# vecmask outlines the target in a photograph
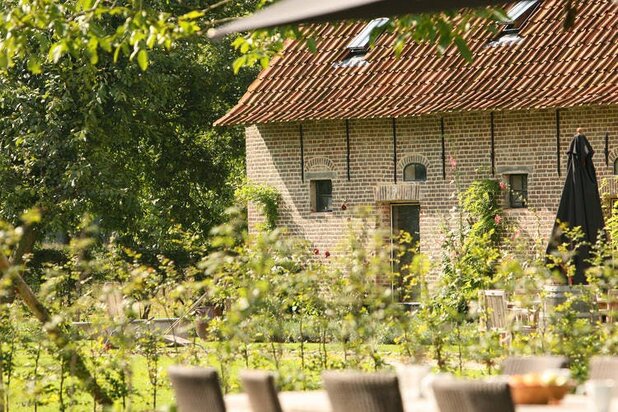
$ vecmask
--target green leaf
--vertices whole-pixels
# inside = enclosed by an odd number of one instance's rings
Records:
[[[105,37],[103,38],[99,38],[99,45],[104,51],[108,52],[108,53],[112,51],[112,45],[111,40],[109,37]]]
[[[316,42],[314,38],[311,37],[306,39],[306,44],[309,50],[313,53],[317,51],[317,47]]]
[[[199,11],[195,10],[193,11],[191,11],[181,16],[180,17],[179,19],[191,20],[199,18],[204,16],[204,12],[203,11]]]
[[[39,60],[35,57],[31,57],[27,62],[27,67],[30,72],[34,74],[39,74],[42,72],[41,68],[41,64]]]
[[[21,219],[24,223],[29,224],[39,223],[41,220],[41,215],[40,210],[36,208],[33,208],[28,210],[20,216]]]
[[[92,65],[96,65],[98,61],[98,54],[97,49],[99,42],[97,38],[95,37],[91,37],[88,42],[87,46],[87,50],[90,57],[90,62]]]
[[[115,64],[118,60],[121,49],[121,46],[117,46],[114,52],[113,57],[113,61]]]
[[[458,36],[454,38],[454,42],[461,55],[470,63],[473,59],[472,51],[471,51],[466,42],[462,37]]]
[[[66,42],[62,41],[61,42],[55,43],[50,49],[48,55],[48,59],[54,63],[57,63],[63,55],[67,52],[68,48]]]
[[[140,68],[143,71],[147,70],[149,62],[148,58],[148,54],[146,50],[142,49],[138,52],[137,57],[137,61]]]
[[[151,49],[155,46],[157,39],[157,35],[155,31],[151,31],[146,41],[146,43],[147,47]]]
[[[233,70],[236,75],[242,67],[246,65],[247,61],[247,57],[245,56],[241,56],[234,60],[233,65]]]
[[[242,37],[238,37],[232,41],[231,45],[236,49],[238,49],[242,44],[246,42],[246,40]]]
[[[78,8],[76,9],[81,10],[87,10],[91,8],[92,8],[93,2],[93,0],[80,0],[77,2]]]

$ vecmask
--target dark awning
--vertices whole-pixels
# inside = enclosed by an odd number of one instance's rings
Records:
[[[423,13],[464,8],[471,8],[504,3],[504,1],[488,0],[341,0],[282,0],[272,5],[247,17],[235,20],[216,29],[209,31],[209,37],[215,39],[233,33],[292,24],[361,19],[367,19],[400,15]]]

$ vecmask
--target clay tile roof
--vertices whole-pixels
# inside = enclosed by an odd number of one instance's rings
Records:
[[[460,111],[503,110],[618,104],[618,6],[607,0],[589,0],[581,2],[574,29],[563,31],[564,5],[563,0],[545,0],[520,31],[521,43],[506,45],[487,45],[493,35],[483,27],[487,22],[475,21],[466,38],[475,58],[469,63],[452,46],[440,57],[434,47],[426,44],[408,44],[398,58],[392,51],[393,38],[391,34],[383,34],[365,57],[368,64],[351,67],[335,67],[333,63],[341,61],[347,54],[346,45],[367,23],[354,23],[319,26],[318,52],[310,53],[303,44],[288,42],[281,56],[273,60],[268,68],[261,72],[237,105],[215,123],[219,125],[247,124],[327,119],[401,117]]]

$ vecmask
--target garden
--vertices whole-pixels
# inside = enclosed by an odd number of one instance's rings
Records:
[[[255,66],[266,67],[290,40],[299,40],[315,52],[316,38],[294,27],[266,29],[213,43],[205,36],[210,29],[257,10],[269,1],[8,0],[0,2],[0,326],[0,411],[59,411],[76,410],[155,411],[176,410],[167,367],[179,364],[215,367],[225,393],[239,392],[239,371],[246,369],[271,370],[282,390],[309,390],[321,387],[321,372],[334,369],[391,370],[396,363],[430,365],[433,371],[476,377],[498,374],[500,361],[510,355],[556,354],[568,357],[572,379],[584,382],[592,355],[618,353],[618,332],[612,311],[618,307],[611,297],[618,285],[615,262],[618,251],[618,216],[607,198],[605,233],[595,245],[586,245],[580,229],[561,226],[565,241],[549,256],[540,238],[526,238],[501,207],[508,186],[483,170],[473,181],[454,180],[453,210],[443,213],[441,255],[428,257],[406,232],[394,238],[379,229],[375,209],[353,209],[345,240],[334,250],[319,250],[277,225],[281,197],[275,188],[245,180],[245,138],[238,128],[217,128],[212,125],[235,105],[258,73]],[[398,56],[411,41],[429,43],[442,54],[451,46],[469,62],[473,57],[464,37],[473,19],[485,19],[493,29],[509,21],[501,9],[486,8],[467,11],[412,15],[388,21],[384,29],[397,35],[392,49]],[[578,245],[591,248],[586,286],[572,286],[557,300],[552,287],[568,284],[574,273],[573,257]],[[501,290],[508,299],[508,311],[499,325],[484,292]],[[564,29],[573,26],[578,4],[567,0],[564,9]],[[248,231],[248,206],[257,208],[264,220]]]
[[[179,264],[161,255],[147,260],[138,253],[97,235],[96,222],[84,220],[81,234],[66,244],[46,243],[44,251],[23,254],[20,264],[12,264],[4,277],[1,334],[2,387],[5,410],[47,410],[98,409],[111,402],[116,410],[168,410],[174,402],[165,369],[174,363],[217,367],[225,392],[239,391],[238,372],[243,369],[265,369],[275,371],[283,390],[318,389],[322,370],[334,369],[389,370],[398,362],[431,364],[434,370],[475,377],[495,374],[503,357],[516,354],[560,354],[569,358],[572,377],[580,382],[586,379],[589,357],[600,353],[615,354],[618,330],[597,307],[597,298],[616,286],[613,260],[618,246],[618,219],[611,217],[606,224],[608,239],[595,245],[587,286],[574,287],[552,311],[536,317],[509,316],[506,328],[490,326],[491,309],[482,305],[481,290],[504,289],[520,313],[539,313],[548,295],[546,286],[564,282],[554,268],[569,272],[571,253],[566,243],[548,260],[543,246],[522,238],[513,222],[509,222],[500,206],[505,185],[493,179],[480,179],[457,191],[458,205],[445,221],[441,260],[435,261],[417,251],[403,274],[391,272],[391,247],[401,257],[411,245],[404,235],[397,244],[377,229],[372,209],[356,210],[345,242],[338,251],[317,251],[274,225],[278,195],[271,187],[248,184],[237,193],[238,203],[253,201],[266,217],[261,230],[248,234],[244,208],[227,210],[227,222],[215,228],[206,243],[185,239],[200,258],[194,263]],[[16,258],[29,232],[39,224],[41,214],[34,210],[22,216],[22,226],[3,225],[1,233],[5,255]],[[36,303],[49,312],[49,320],[42,325],[32,314],[31,303],[14,294],[15,279],[23,278],[34,286]],[[420,303],[416,311],[400,303],[414,294]],[[156,326],[157,319],[180,319],[170,326]],[[571,239],[581,239],[580,231],[565,228]],[[404,285],[394,291],[391,284]]]

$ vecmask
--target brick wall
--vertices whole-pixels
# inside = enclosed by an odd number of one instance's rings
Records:
[[[333,178],[333,212],[317,213],[311,211],[310,180],[302,180],[299,123],[254,125],[246,128],[248,177],[255,181],[271,184],[282,193],[279,226],[286,226],[293,235],[305,238],[316,248],[336,252],[349,224],[354,221],[354,207],[368,205],[375,208],[379,225],[390,228],[390,206],[388,202],[376,203],[374,191],[377,184],[394,184],[393,137],[392,119],[349,120],[350,142],[350,181],[347,180],[345,120],[303,122],[303,136],[305,176],[326,175]],[[613,160],[618,156],[618,106],[560,109],[561,176],[558,175],[556,149],[556,110],[540,110],[494,113],[495,167],[498,172],[511,168],[529,170],[528,183],[529,200],[527,209],[506,209],[505,214],[520,223],[522,236],[536,240],[540,234],[544,242],[550,233],[564,181],[568,145],[577,128],[581,126],[596,152],[594,159],[599,179],[612,175]],[[439,116],[398,119],[396,123],[397,137],[397,185],[403,185],[403,169],[406,159],[418,161],[427,165],[427,181],[420,184],[420,231],[422,251],[437,258],[441,241],[440,224],[449,218],[450,209],[454,206],[455,174],[463,187],[474,179],[491,176],[490,113],[445,114],[446,180],[442,175],[442,159]],[[609,132],[610,163],[608,168],[604,160],[604,135]],[[250,227],[261,218],[253,207],[249,210]],[[456,171],[452,169],[449,161],[451,157],[457,161]]]

